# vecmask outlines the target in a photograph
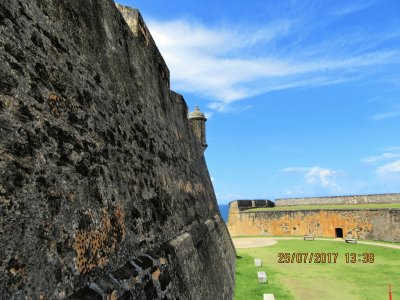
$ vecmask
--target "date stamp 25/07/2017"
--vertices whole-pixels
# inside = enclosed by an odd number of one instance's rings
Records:
[[[282,253],[278,253],[278,263],[338,263],[339,253],[312,252],[298,253],[280,252]],[[375,259],[374,253],[367,252],[369,253],[344,253],[344,263],[374,263]]]

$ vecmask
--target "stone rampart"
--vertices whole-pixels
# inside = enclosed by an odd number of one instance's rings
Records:
[[[136,9],[118,4],[116,6],[124,18],[129,27],[136,38],[140,40],[142,44],[154,53],[155,62],[154,62],[162,79],[169,88],[170,85],[170,72],[168,67],[164,59],[159,51],[153,38],[150,32],[139,11]]]
[[[389,209],[343,209],[321,210],[275,210],[272,208],[261,211],[249,211],[239,209],[239,201],[232,201],[229,206],[228,229],[232,236],[289,236],[314,235],[324,237],[339,237],[340,233],[345,237],[352,237],[360,239],[366,239],[396,242],[400,242],[400,209],[393,208]]]
[[[342,196],[320,197],[294,198],[284,198],[275,200],[275,206],[289,206],[312,205],[324,205],[351,204],[356,204],[379,203],[400,203],[400,193],[394,193],[392,194],[380,194],[362,195]]]
[[[120,7],[123,16],[112,0],[1,0],[0,5],[0,288],[2,299],[232,299],[234,290],[235,252],[226,227],[219,214],[215,196],[201,146],[198,142],[187,119],[188,109],[183,97],[169,90],[169,72],[138,11]]]

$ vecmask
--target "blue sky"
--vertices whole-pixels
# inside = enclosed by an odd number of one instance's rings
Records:
[[[309,1],[305,0],[201,1],[119,0],[120,4],[131,6],[140,10],[171,72],[171,88],[183,95],[191,110],[198,104],[208,117],[206,159],[219,203],[225,203],[236,199],[275,198],[400,192],[400,0]]]

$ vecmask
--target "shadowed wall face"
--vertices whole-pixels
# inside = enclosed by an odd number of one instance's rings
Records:
[[[73,299],[130,298],[230,299],[233,295],[235,255],[229,235],[218,211],[215,197],[201,147],[197,142],[187,119],[187,107],[183,97],[169,90],[169,71],[139,13],[124,7],[124,16],[130,15],[133,32],[111,0],[77,0],[63,1],[41,0],[5,0],[0,2],[0,259],[0,290],[4,299],[20,299],[24,297],[60,299],[69,296]]]

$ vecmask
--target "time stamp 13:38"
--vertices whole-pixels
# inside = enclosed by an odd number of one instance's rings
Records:
[[[297,253],[282,252],[278,254],[278,263],[337,263],[339,259],[342,259],[338,253],[311,252]],[[368,252],[364,253],[344,253],[344,261],[351,264],[358,263],[374,263],[375,259],[374,253]]]

